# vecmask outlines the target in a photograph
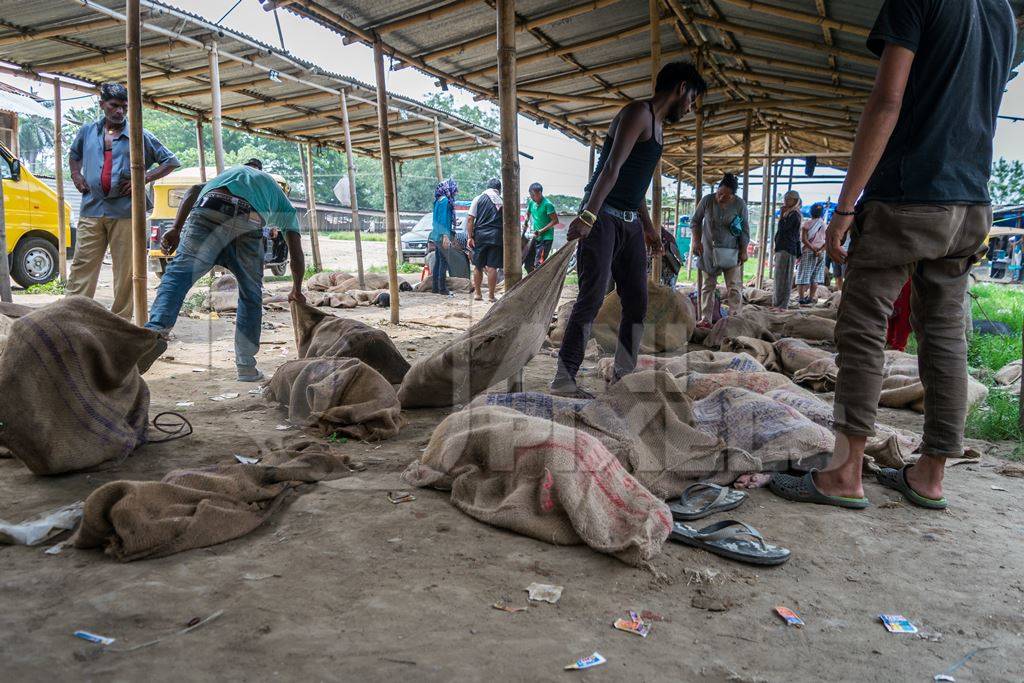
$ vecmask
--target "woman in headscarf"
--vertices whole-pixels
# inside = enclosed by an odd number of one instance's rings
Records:
[[[691,220],[694,242],[694,253],[699,257],[699,268],[704,274],[704,281],[701,290],[701,314],[700,327],[710,327],[713,318],[718,275],[724,274],[730,316],[739,314],[742,306],[742,272],[750,237],[747,208],[745,202],[737,196],[738,180],[734,174],[726,173],[714,194],[706,196],[698,203]]]
[[[815,302],[814,293],[816,286],[824,282],[824,261],[826,237],[826,227],[823,217],[824,207],[820,204],[816,204],[811,207],[811,218],[803,222],[801,230],[801,237],[803,250],[800,258],[796,282],[799,290],[799,304],[807,304]]]
[[[799,193],[791,189],[785,196],[773,241],[775,251],[773,276],[774,286],[773,305],[777,308],[788,308],[790,296],[793,288],[795,262],[801,255],[801,230],[802,216],[801,211],[802,203]]]
[[[454,203],[458,188],[455,179],[448,179],[438,183],[435,189],[435,198],[433,207],[432,230],[428,239],[434,243],[434,264],[431,269],[432,281],[432,293],[448,295],[447,278],[448,265],[446,254],[452,242],[455,219],[455,207]]]

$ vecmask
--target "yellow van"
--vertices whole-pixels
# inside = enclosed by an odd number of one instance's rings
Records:
[[[193,185],[202,183],[199,166],[179,169],[153,183],[153,210],[150,216],[149,258],[152,271],[161,277],[174,254],[165,254],[162,250],[160,244],[164,234],[172,225],[178,209],[184,196]],[[274,241],[280,243],[268,245],[266,263],[274,275],[284,275],[287,271],[287,249],[283,236],[279,235]],[[276,174],[270,174],[284,190],[285,194],[289,194],[289,186],[283,177]],[[206,179],[213,179],[217,174],[216,169],[208,167],[206,171]]]
[[[59,271],[57,193],[21,166],[20,162],[5,145],[0,144],[0,174],[2,178],[7,250],[12,278],[22,287],[46,283],[54,279]],[[65,233],[68,259],[72,259],[76,232],[72,225],[70,205],[65,202],[63,209],[65,213]]]

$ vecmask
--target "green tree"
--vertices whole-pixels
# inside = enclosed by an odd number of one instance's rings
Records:
[[[53,154],[54,140],[53,120],[44,116],[32,115],[19,116],[19,125],[18,142],[20,156],[33,173],[47,173],[52,172],[53,168],[45,169],[40,167],[41,158]]]
[[[998,205],[1015,205],[1024,204],[1024,164],[1019,160],[1009,161],[1004,158],[1000,158],[993,165],[989,187],[992,203]]]

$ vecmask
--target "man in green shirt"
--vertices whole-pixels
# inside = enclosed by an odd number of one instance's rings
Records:
[[[529,200],[527,204],[527,215],[524,224],[524,235],[529,229],[532,222],[533,236],[533,242],[527,259],[523,260],[528,273],[539,267],[551,253],[554,237],[554,231],[559,223],[557,212],[552,202],[543,195],[543,186],[538,183],[532,183],[529,188]]]
[[[271,175],[262,171],[262,162],[253,158],[247,164],[229,168],[204,185],[193,186],[183,198],[172,228],[164,235],[161,246],[165,253],[177,252],[162,277],[146,328],[167,332],[173,327],[189,289],[215,266],[223,266],[235,276],[239,288],[235,338],[236,363],[239,381],[257,382],[265,378],[256,366],[255,355],[259,348],[262,318],[263,230],[274,227],[284,231],[289,250],[293,287],[288,297],[290,301],[305,302],[301,289],[305,268],[297,214],[281,187]],[[168,346],[163,338],[157,348],[139,362],[143,372]]]

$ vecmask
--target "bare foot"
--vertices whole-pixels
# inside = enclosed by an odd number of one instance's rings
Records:
[[[861,479],[859,475],[855,477],[848,475],[842,470],[836,470],[818,471],[814,473],[813,480],[818,490],[826,495],[853,498],[864,498],[864,492]]]
[[[749,473],[741,475],[733,484],[733,488],[740,489],[750,489],[761,488],[765,486],[770,482],[772,475],[767,473],[758,473]]]

